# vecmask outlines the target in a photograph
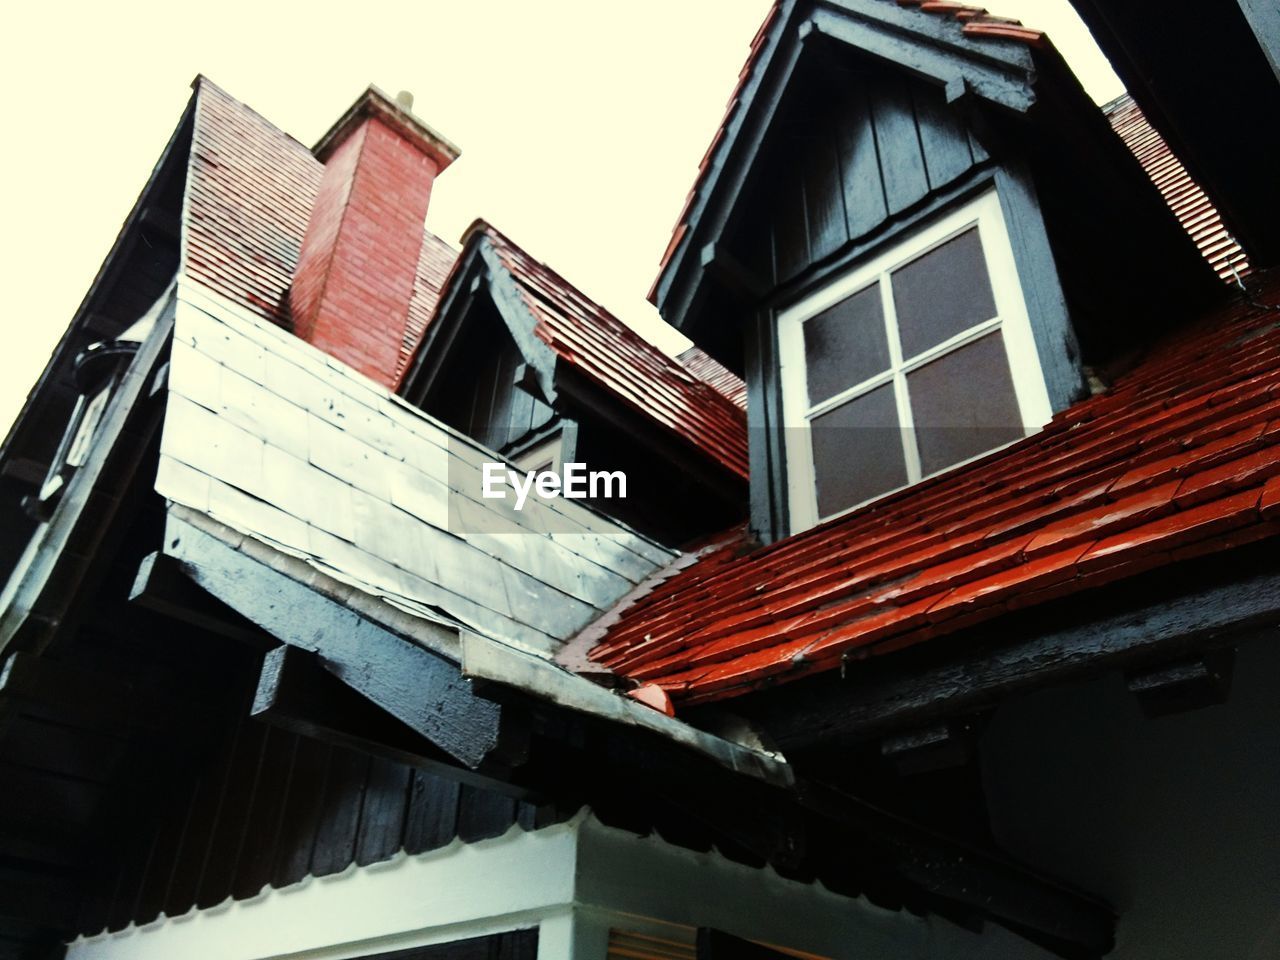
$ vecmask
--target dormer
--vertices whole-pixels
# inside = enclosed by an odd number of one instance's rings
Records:
[[[873,0],[779,0],[757,37],[722,126],[708,151],[651,295],[666,320],[748,381],[752,528],[766,542],[786,536],[979,458],[1040,429],[1168,327],[1166,320],[1210,299],[1221,286],[1140,166],[1042,33],[958,4]]]
[[[582,463],[589,471],[622,472],[628,480],[626,497],[588,498],[589,505],[663,543],[677,545],[741,521],[747,503],[747,443],[744,411],[730,382],[738,379],[709,360],[686,365],[657,348],[489,224],[478,220],[469,230],[435,312],[398,390],[405,399],[506,459],[516,470],[561,472],[566,463]]]

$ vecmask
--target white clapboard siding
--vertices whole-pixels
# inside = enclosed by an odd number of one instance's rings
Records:
[[[672,560],[672,552],[575,502],[529,500],[521,513],[510,502],[480,498],[478,476],[482,464],[498,456],[405,403],[383,388],[271,324],[250,315],[187,280],[180,285],[157,489],[163,496],[265,540],[374,595],[437,607],[479,632],[546,654],[601,614],[655,568]]]

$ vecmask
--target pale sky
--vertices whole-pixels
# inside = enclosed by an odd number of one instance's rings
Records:
[[[0,355],[0,434],[11,422],[85,293],[185,106],[192,77],[201,72],[305,144],[313,143],[369,83],[416,94],[415,113],[462,148],[462,157],[436,182],[427,226],[455,246],[467,224],[481,215],[605,306],[669,351],[682,345],[644,299],[697,166],[716,128],[752,38],[772,0],[427,0],[338,4],[229,0],[200,4],[100,2],[22,3],[6,11],[6,51],[0,62],[0,87],[8,132],[0,163],[8,213],[0,241],[0,293],[7,341]],[[1046,30],[1097,102],[1112,99],[1122,88],[1066,0],[990,0],[989,8]]]

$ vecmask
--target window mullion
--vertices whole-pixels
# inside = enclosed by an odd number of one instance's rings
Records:
[[[914,423],[909,401],[896,313],[893,301],[890,271],[884,271],[879,278],[882,300],[882,311],[885,321],[899,425],[899,431],[909,483],[917,482],[921,477],[921,465],[918,449],[914,437]]]

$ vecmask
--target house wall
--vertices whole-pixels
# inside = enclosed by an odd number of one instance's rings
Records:
[[[714,851],[699,853],[607,826],[585,812],[568,822],[531,832],[515,827],[499,837],[470,844],[458,842],[424,855],[401,855],[382,865],[354,868],[324,879],[309,878],[288,888],[110,934],[78,939],[69,948],[66,960],[206,960],[257,960],[285,956],[301,960],[343,960],[538,926],[538,960],[605,960],[611,929],[687,941],[698,926],[713,926],[739,937],[837,960],[977,960],[1041,960],[1048,956],[996,927],[975,935],[941,920],[886,909],[726,860]]]
[[[866,240],[936,193],[952,185],[990,158],[954,108],[947,106],[941,87],[865,64],[855,69],[840,66],[806,77],[788,97],[787,121],[774,140],[778,145],[750,192],[768,204],[741,214],[744,224],[735,230],[734,247],[755,276],[768,279],[768,287],[778,287]]]
[[[998,709],[982,740],[982,759],[993,828],[1000,843],[1014,856],[1108,898],[1120,913],[1115,960],[1262,960],[1280,955],[1280,720],[1280,647],[1273,634],[1239,646],[1228,703],[1155,719],[1145,719],[1119,674],[1076,686],[1047,690]]]
[[[531,501],[518,513],[511,500],[483,499],[480,478],[482,463],[500,458],[289,334],[186,281],[181,285],[156,491],[169,499],[200,511],[236,529],[267,540],[375,596],[442,611],[483,634],[545,655],[601,614],[673,553],[573,501]]]
[[[536,808],[494,792],[433,775],[427,771],[299,735],[250,717],[262,656],[224,637],[205,640],[183,635],[192,629],[168,620],[167,644],[192,662],[173,665],[180,679],[167,682],[198,706],[198,723],[182,713],[169,718],[173,730],[182,732],[183,749],[136,769],[116,791],[116,803],[97,817],[95,842],[84,856],[83,896],[75,929],[93,935],[261,896],[263,892],[389,860],[404,850],[411,855],[501,835],[517,823],[533,828]],[[150,676],[156,669],[133,651],[116,656],[140,675]]]
[[[471,308],[474,313],[462,322],[468,340],[460,346],[428,406],[438,418],[488,448],[503,451],[549,426],[554,416],[552,408],[515,384],[518,367],[525,361],[489,298],[478,298]]]

